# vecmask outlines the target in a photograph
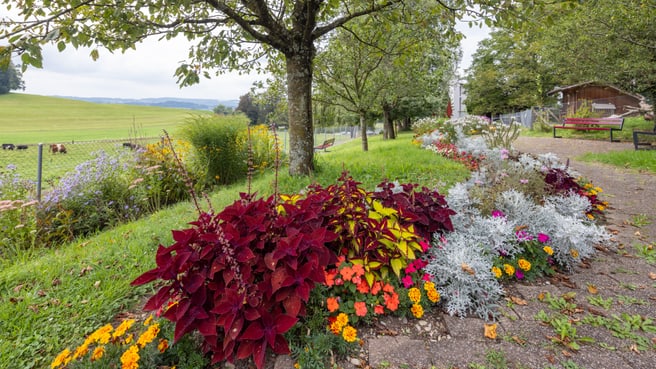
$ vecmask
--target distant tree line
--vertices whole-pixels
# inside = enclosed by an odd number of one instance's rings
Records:
[[[467,98],[465,102],[469,113],[487,115],[521,110],[535,106],[543,106],[551,104],[547,93],[556,86],[564,86],[591,81],[609,84],[630,92],[641,94],[653,103],[656,99],[656,15],[656,6],[653,2],[642,0],[620,0],[614,1],[587,0],[579,2],[568,11],[557,11],[552,8],[536,8],[531,18],[523,22],[522,28],[495,28],[490,37],[479,44],[466,78]]]
[[[12,62],[5,66],[0,65],[0,94],[6,94],[13,90],[24,90],[25,87],[23,82],[21,73]]]

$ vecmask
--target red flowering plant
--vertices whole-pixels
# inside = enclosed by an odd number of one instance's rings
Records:
[[[545,174],[545,181],[548,191],[554,194],[564,194],[569,192],[573,192],[581,196],[587,197],[590,202],[591,208],[585,215],[591,220],[605,220],[605,211],[608,206],[608,202],[599,200],[599,194],[603,191],[601,188],[582,178],[575,178],[568,174],[566,170],[561,169],[551,168]]]
[[[292,203],[277,204],[275,198],[257,199],[250,195],[242,194],[242,198],[215,215],[202,212],[189,230],[173,231],[174,244],[167,247],[160,245],[156,257],[156,267],[137,278],[132,284],[139,285],[161,279],[161,286],[156,294],[149,299],[145,306],[145,310],[157,310],[163,307],[161,316],[175,323],[175,341],[192,331],[198,331],[203,337],[205,350],[212,355],[212,363],[252,357],[257,368],[263,368],[266,350],[285,355],[290,351],[284,335],[306,312],[306,304],[315,285],[324,282],[323,269],[337,261],[336,256],[325,246],[336,238],[336,234],[328,230],[324,223],[329,217],[324,204],[328,199],[326,193],[314,193]]]

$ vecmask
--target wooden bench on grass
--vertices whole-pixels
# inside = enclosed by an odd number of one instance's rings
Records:
[[[624,118],[565,118],[561,125],[553,126],[553,138],[560,138],[563,136],[556,136],[556,129],[572,129],[584,131],[590,131],[601,130],[610,131],[610,142],[617,142],[620,140],[613,140],[613,131],[621,131],[624,123]]]
[[[336,139],[332,138],[324,141],[321,145],[314,147],[315,150],[322,150],[327,151],[327,147],[328,148],[334,145]]]
[[[635,150],[646,149],[656,149],[656,144],[652,144],[651,142],[647,141],[642,141],[642,143],[639,139],[639,135],[645,135],[656,136],[656,123],[655,121],[654,128],[652,131],[633,131],[633,139]]]

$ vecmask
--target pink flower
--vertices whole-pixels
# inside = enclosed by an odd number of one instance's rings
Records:
[[[425,281],[431,281],[431,276],[427,273],[423,275],[422,280]]]
[[[409,275],[406,275],[406,276],[402,278],[402,282],[405,288],[410,288],[414,283],[412,279]]]
[[[491,214],[493,218],[501,217],[505,217],[505,215],[502,211],[498,210],[493,210]]]
[[[550,238],[548,235],[541,233],[539,233],[538,236],[538,241],[541,243],[545,243],[549,242]]]
[[[430,246],[429,243],[424,240],[423,240],[419,242],[419,243],[422,248],[423,253],[424,252],[427,252]]]
[[[528,179],[520,179],[520,183],[523,184],[527,184],[529,182]]]

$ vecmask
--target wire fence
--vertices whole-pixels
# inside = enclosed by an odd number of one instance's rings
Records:
[[[136,149],[150,143],[158,141],[161,137],[145,137],[141,138],[118,139],[90,141],[74,141],[62,143],[47,143],[27,145],[16,145],[12,147],[5,143],[0,153],[0,171],[6,171],[11,170],[21,178],[35,183],[37,199],[40,199],[40,194],[52,186],[67,173],[73,171],[81,164],[97,157],[100,152],[113,153],[120,151],[132,151],[136,153]]]

